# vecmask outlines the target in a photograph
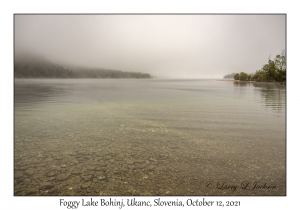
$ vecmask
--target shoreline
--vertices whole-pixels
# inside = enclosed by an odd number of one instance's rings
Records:
[[[268,81],[243,81],[231,79],[220,79],[216,81],[226,81],[239,82],[243,82],[258,83],[279,83],[283,85],[286,84],[286,81],[284,82]]]

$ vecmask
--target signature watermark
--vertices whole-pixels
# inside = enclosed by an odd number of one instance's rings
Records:
[[[233,192],[234,192],[238,189],[246,190],[250,191],[261,190],[272,190],[276,189],[276,186],[277,185],[264,182],[254,181],[256,182],[244,181],[238,184],[232,184],[226,181],[216,181],[218,182],[213,181],[209,181],[207,182],[206,183],[206,189],[212,189],[214,188],[222,190],[230,190]]]

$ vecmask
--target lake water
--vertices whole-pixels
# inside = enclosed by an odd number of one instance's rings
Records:
[[[114,79],[15,79],[14,92],[14,195],[87,195],[91,196],[138,195],[150,196],[175,195],[286,195],[286,87],[277,83],[257,83],[210,80],[172,80],[152,79],[146,80]]]

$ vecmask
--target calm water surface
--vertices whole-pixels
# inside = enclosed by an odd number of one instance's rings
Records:
[[[16,79],[14,87],[14,195],[21,195],[171,195],[286,195],[286,87],[276,83],[256,83],[208,80],[186,80],[74,79]]]

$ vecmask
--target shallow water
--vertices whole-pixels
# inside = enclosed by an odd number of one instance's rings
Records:
[[[21,195],[150,195],[286,195],[286,87],[276,83],[256,83],[208,80],[181,80],[81,79],[15,79],[14,114],[14,195]]]

